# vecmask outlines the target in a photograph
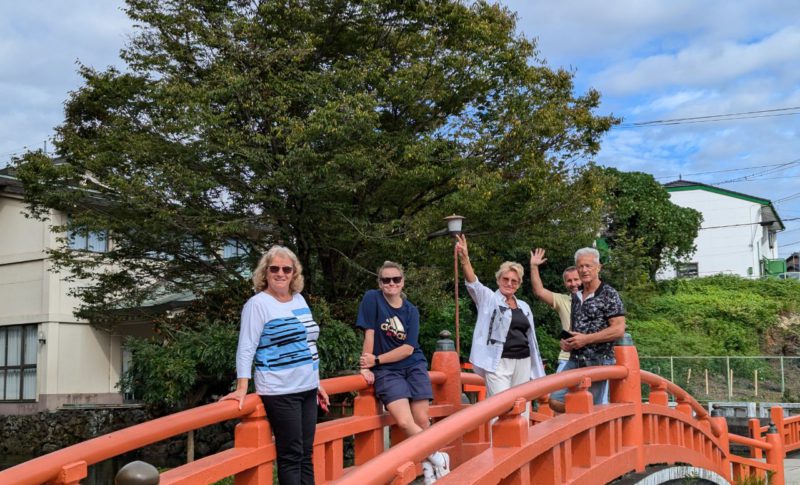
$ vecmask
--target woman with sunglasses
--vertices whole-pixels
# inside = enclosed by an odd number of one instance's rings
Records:
[[[304,283],[301,265],[295,254],[286,247],[274,245],[260,259],[252,278],[256,294],[243,307],[236,359],[237,375],[237,389],[220,399],[238,401],[241,410],[246,395],[255,360],[255,389],[262,401],[275,438],[279,484],[314,485],[312,454],[317,417],[317,401],[329,405],[329,398],[319,382],[319,362],[316,343],[320,329],[301,293]]]
[[[374,385],[375,392],[397,424],[409,437],[429,427],[429,401],[433,398],[432,387],[427,368],[427,361],[418,344],[420,325],[419,313],[416,307],[407,300],[404,293],[404,274],[402,266],[387,260],[378,270],[378,289],[366,291],[359,307],[357,326],[365,331],[362,356],[360,360],[361,372],[367,382]],[[426,485],[449,473],[449,457],[446,453],[437,451],[429,456],[423,463]]]
[[[545,375],[538,347],[532,312],[528,304],[515,296],[524,275],[524,268],[518,263],[505,261],[495,274],[498,290],[493,291],[482,284],[478,279],[470,262],[466,238],[463,234],[458,236],[456,247],[463,270],[468,291],[476,305],[478,316],[474,330],[470,358],[476,373],[484,377],[486,383],[487,395],[491,396],[515,386]]]

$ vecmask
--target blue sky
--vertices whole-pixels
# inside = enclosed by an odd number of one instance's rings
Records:
[[[594,87],[602,93],[601,114],[611,113],[624,119],[623,125],[610,131],[596,160],[603,165],[652,173],[661,183],[682,177],[773,200],[787,228],[778,237],[781,257],[800,250],[800,65],[800,2],[769,0],[705,1],[683,0],[544,0],[506,0],[502,3],[518,13],[519,32],[537,41],[540,57],[551,66],[573,70],[578,92]],[[0,166],[27,148],[41,148],[63,118],[63,103],[70,91],[80,87],[76,61],[100,69],[110,65],[123,67],[117,55],[133,29],[118,0],[32,0],[28,2],[2,2],[0,14]],[[696,120],[667,125],[635,126],[643,122],[732,114],[753,113],[724,121]]]

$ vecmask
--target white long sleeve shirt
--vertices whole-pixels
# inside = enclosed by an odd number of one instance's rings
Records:
[[[242,311],[240,332],[236,358],[237,378],[254,378],[256,391],[260,395],[278,395],[295,393],[319,388],[319,360],[316,343],[320,330],[304,298],[297,292],[289,302],[280,302],[266,292],[260,292],[248,300]]]

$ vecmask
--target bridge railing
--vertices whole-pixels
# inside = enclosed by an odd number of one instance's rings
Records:
[[[763,441],[759,439],[748,438],[734,434],[729,435],[729,442],[750,447],[752,459],[731,454],[730,458],[733,479],[738,483],[742,482],[749,478],[764,479],[769,475],[770,479],[769,483],[783,484],[785,480],[783,466],[784,451],[780,436],[775,429],[767,428],[768,433]],[[766,462],[760,460],[762,452],[766,452]]]
[[[433,450],[445,448],[451,452],[452,473],[439,481],[443,484],[507,483],[512,484],[603,483],[631,472],[643,472],[646,465],[660,463],[688,463],[718,475],[725,480],[770,474],[770,484],[783,484],[781,441],[776,433],[769,434],[767,440],[748,443],[767,452],[767,463],[731,456],[726,420],[720,416],[712,416],[685,390],[657,375],[640,371],[635,347],[621,346],[615,349],[618,365],[578,369],[539,379],[501,393],[436,423],[428,430],[393,447],[378,458],[354,470],[334,483],[352,485],[371,483],[407,484],[413,479],[413,465]],[[595,407],[588,389],[593,381],[611,380],[611,404]],[[564,387],[570,387],[565,399],[566,413],[555,417],[546,403],[546,394]],[[529,401],[537,401],[540,409],[526,420],[522,415]],[[649,401],[642,403],[641,384],[650,386]],[[490,434],[477,432],[493,421]],[[677,404],[674,409],[669,406],[669,395],[673,396]],[[733,440],[740,443],[747,438],[734,436]]]
[[[385,483],[406,484],[415,479],[410,472],[415,464],[437,449],[445,449],[450,451],[452,472],[441,483],[478,483],[483,480],[483,473],[467,473],[471,478],[462,473],[460,466],[492,447],[504,448],[522,439],[521,435],[527,432],[529,425],[522,415],[528,402],[564,387],[579,387],[580,391],[567,394],[566,400],[567,412],[575,413],[577,409],[587,407],[585,394],[589,396],[587,405],[591,407],[591,394],[586,390],[591,381],[624,379],[629,371],[623,366],[604,366],[579,369],[545,377],[513,388],[471,406],[436,423],[424,432],[409,438],[388,450],[378,459],[364,464],[334,483],[341,484]],[[488,424],[496,417],[500,418],[492,425],[491,442],[480,443],[471,438],[478,435],[475,431]]]
[[[783,484],[783,442],[800,443],[796,419],[781,420],[781,428],[788,431],[768,434],[765,440],[729,436],[724,418],[710,415],[685,390],[661,377],[640,370],[635,346],[616,346],[617,365],[577,369],[531,381],[465,408],[460,399],[465,386],[478,391],[483,379],[474,374],[461,373],[457,353],[438,349],[430,365],[435,398],[430,413],[435,422],[427,431],[405,440],[361,376],[350,376],[324,380],[328,394],[355,393],[353,415],[318,425],[313,455],[316,482],[361,485],[375,483],[410,484],[420,473],[419,461],[438,448],[450,452],[452,473],[440,481],[442,485],[496,482],[549,484],[564,483],[603,483],[632,471],[642,472],[648,463],[689,463],[718,474],[729,481],[734,477],[771,475],[770,484]],[[86,476],[87,466],[185,432],[230,419],[242,419],[236,428],[234,448],[161,473],[161,484],[211,483],[233,474],[237,485],[272,483],[275,450],[260,398],[251,394],[240,411],[235,402],[221,402],[204,406],[105,435],[0,472],[0,484],[77,484]],[[610,405],[594,406],[588,390],[592,382],[611,380]],[[766,452],[766,462],[730,456],[729,440]],[[565,387],[570,389],[565,398],[566,413],[555,416],[545,400],[549,393]],[[353,467],[344,468],[344,440],[353,436],[355,455]],[[530,401],[538,401],[539,408],[526,419],[522,416]],[[383,428],[391,425],[391,448],[385,451]],[[650,386],[649,401],[642,403],[642,384]],[[668,394],[675,396],[676,409],[668,407]]]
[[[160,484],[186,484],[211,483],[234,474],[236,485],[260,485],[272,482],[276,456],[270,428],[260,398],[252,394],[247,396],[241,411],[234,401],[217,402],[164,417],[101,436],[29,461],[0,472],[0,483],[7,485],[38,485],[44,483],[67,485],[79,484],[86,477],[89,466],[162,440],[231,419],[241,419],[235,430],[235,447],[169,470],[160,475]],[[340,478],[347,471],[344,467],[344,440],[353,437],[356,466],[364,464],[384,451],[384,427],[393,425],[394,421],[383,409],[373,390],[360,375],[325,379],[323,385],[329,394],[358,393],[354,400],[353,415],[319,424],[316,432],[313,458],[316,483],[324,483]],[[461,409],[462,382],[476,387],[484,382],[478,375],[460,373],[456,352],[438,352],[433,357],[430,374],[434,389],[434,401],[429,413],[434,420],[450,415]],[[392,442],[401,439],[400,433],[392,432]]]
[[[655,374],[642,371],[642,381],[650,385],[650,402],[666,406],[668,402],[667,394],[671,394],[677,404],[676,408],[688,414],[693,414],[699,419],[707,421],[714,436],[727,440],[726,449],[730,449],[730,443],[746,446],[750,449],[750,458],[740,457],[733,454],[728,455],[733,480],[741,481],[749,477],[763,479],[769,474],[771,478],[770,483],[783,483],[784,478],[783,463],[783,446],[779,433],[773,428],[767,427],[760,427],[758,419],[751,420],[749,424],[753,437],[749,438],[724,431],[719,427],[725,420],[716,421],[708,416],[708,412],[690,395],[686,391],[675,384]],[[783,417],[783,410],[777,407],[772,409],[778,411]],[[766,451],[766,462],[761,459]],[[762,439],[762,433],[768,434]]]
[[[784,452],[788,453],[800,449],[800,415],[786,418],[784,415],[784,411],[782,407],[773,406],[770,410],[770,417],[771,421],[775,426],[779,434],[781,435],[784,448]],[[761,430],[762,432],[767,430]]]

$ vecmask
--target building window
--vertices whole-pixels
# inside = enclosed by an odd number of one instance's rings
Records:
[[[89,231],[74,229],[68,229],[68,244],[70,249],[94,252],[108,252],[108,231]]]
[[[107,252],[108,248],[108,239],[106,231],[98,232],[80,233],[76,231],[70,231],[69,238],[69,249],[82,250],[93,252]]]
[[[246,255],[245,248],[242,244],[237,241],[229,240],[223,247],[223,259],[227,259],[231,258],[242,257]]]
[[[38,341],[37,334],[37,325],[21,325],[0,327],[0,401],[33,401],[36,397],[36,376]]]
[[[676,274],[677,278],[698,277],[698,263],[693,262],[691,263],[681,263],[677,265]]]

